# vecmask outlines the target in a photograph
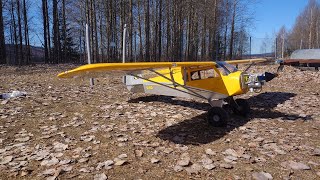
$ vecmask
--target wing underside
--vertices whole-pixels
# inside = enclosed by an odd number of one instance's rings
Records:
[[[88,77],[98,77],[102,75],[106,75],[109,71],[109,73],[119,72],[125,74],[130,74],[134,72],[139,71],[154,69],[172,68],[176,67],[189,68],[193,68],[209,67],[217,65],[212,61],[208,61],[204,62],[155,62],[133,63],[101,63],[84,65],[74,69],[60,73],[58,76],[60,78],[65,78]],[[267,61],[264,59],[249,59],[247,60],[239,60],[225,61],[226,63],[231,64],[240,64],[257,63]]]

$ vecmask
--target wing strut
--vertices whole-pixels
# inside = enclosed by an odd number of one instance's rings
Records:
[[[254,66],[255,62],[253,62],[243,71],[246,72],[252,67],[253,64]]]
[[[131,73],[129,73],[127,74],[137,78],[141,79],[157,84],[171,89],[176,90],[180,92],[185,93],[190,95],[195,96],[199,98],[205,99],[207,100],[207,98],[205,98],[205,97],[198,94],[199,93],[194,93],[194,92],[192,93],[179,89],[171,87],[168,85],[161,83],[148,79],[142,77]],[[188,90],[189,90],[189,89],[182,86],[180,87],[182,87]]]
[[[171,87],[168,85],[161,83],[148,79],[144,78],[140,76],[129,73],[127,74],[130,75],[134,77],[148,81],[162,86],[172,89],[177,90],[177,91],[185,93],[190,95],[195,96],[199,98],[206,99],[207,101],[207,98],[202,97],[204,96],[198,96],[200,95],[190,93],[186,91]]]

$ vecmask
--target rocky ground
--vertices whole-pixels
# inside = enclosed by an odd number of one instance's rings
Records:
[[[247,94],[241,97],[247,98],[253,110],[247,119],[233,115],[226,128],[217,128],[209,127],[206,121],[206,112],[210,107],[206,102],[176,98],[129,93],[121,82],[121,77],[113,75],[99,78],[92,90],[88,85],[88,80],[59,79],[55,76],[59,73],[75,66],[68,65],[51,67],[39,66],[18,68],[5,66],[0,67],[0,92],[8,92],[14,90],[22,90],[28,93],[26,97],[13,98],[8,100],[0,100],[0,179],[107,179],[239,179],[320,179],[320,97],[320,72],[302,71],[287,67],[280,77],[270,82],[260,94]],[[253,71],[276,70],[275,66],[263,67],[253,67]]]

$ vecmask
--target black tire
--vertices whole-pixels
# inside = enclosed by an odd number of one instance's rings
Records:
[[[229,104],[225,104],[221,107],[229,114],[233,114],[234,112],[232,111],[234,111],[232,106]]]
[[[250,106],[248,102],[246,101],[248,100],[242,99],[236,99],[235,101],[238,107],[233,110],[235,114],[245,117],[247,117],[250,112]]]
[[[229,115],[223,108],[217,107],[212,107],[208,112],[208,117],[207,117],[209,125],[216,127],[223,127],[227,125],[227,121],[229,120]]]

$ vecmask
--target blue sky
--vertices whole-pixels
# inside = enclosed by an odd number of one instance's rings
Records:
[[[277,31],[284,25],[289,31],[294,24],[297,16],[301,13],[308,3],[308,0],[256,0],[258,1],[255,5],[255,17],[254,26],[251,30],[252,42],[252,54],[261,53],[261,49],[260,49],[262,42],[267,35],[270,39],[269,43],[267,43],[267,51],[272,52],[271,47],[274,41],[272,39]]]
[[[256,5],[255,14],[255,27],[252,31],[252,36],[258,38],[264,38],[266,34],[272,37],[273,32],[277,32],[281,27],[283,25],[285,25],[287,29],[291,29],[295,22],[296,17],[300,14],[306,6],[309,0],[260,0]]]

